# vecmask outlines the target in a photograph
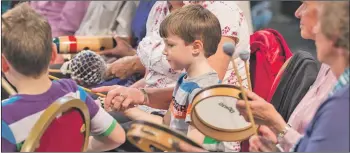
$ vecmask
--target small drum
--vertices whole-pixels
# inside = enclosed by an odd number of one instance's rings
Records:
[[[178,148],[174,148],[173,145],[174,142],[180,143],[181,142],[197,147],[202,148],[202,147],[182,134],[174,131],[162,125],[160,125],[153,123],[145,121],[133,121],[129,130],[127,133],[127,138],[129,141],[140,149],[146,152],[165,152],[163,151],[172,152],[176,152]]]
[[[244,118],[239,112],[236,108],[236,104],[237,100],[242,99],[241,91],[238,87],[231,85],[221,85],[216,85],[205,88],[195,95],[192,105],[191,115],[191,119],[193,124],[199,131],[205,135],[220,141],[225,141],[229,142],[246,140],[255,133],[251,123],[247,122]]]
[[[68,54],[66,53],[73,54],[79,52],[83,50],[91,50],[97,52],[97,51],[101,51],[107,49],[111,49],[117,46],[117,43],[113,37],[109,36],[104,37],[100,36],[60,36],[62,37],[57,37],[53,39],[53,41],[56,45],[58,53],[61,54]]]

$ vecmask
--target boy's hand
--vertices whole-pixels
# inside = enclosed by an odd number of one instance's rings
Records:
[[[96,88],[92,89],[93,92],[108,92],[108,93],[105,99],[104,104],[105,109],[112,108],[112,110],[121,111],[122,111],[135,106],[136,105],[143,105],[145,99],[144,95],[139,89],[135,88],[125,87],[116,85],[114,86],[108,86]]]

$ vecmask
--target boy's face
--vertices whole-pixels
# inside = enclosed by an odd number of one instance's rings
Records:
[[[177,70],[181,70],[188,67],[192,62],[194,58],[194,54],[195,50],[192,44],[190,44],[186,45],[184,41],[179,37],[174,35],[170,35],[166,38],[164,38],[165,44],[165,48],[163,52],[163,53],[166,57],[172,69]]]

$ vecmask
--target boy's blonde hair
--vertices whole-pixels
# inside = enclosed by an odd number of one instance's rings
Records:
[[[45,72],[47,71],[51,59],[52,49],[52,39],[51,28],[47,20],[33,10],[28,3],[20,3],[13,8],[14,9],[9,10],[4,14],[2,16],[2,53],[13,67],[18,72],[25,76],[37,78]]]
[[[348,51],[349,51],[349,1],[327,1],[329,2],[324,2],[322,10],[322,13],[320,17],[321,27],[321,31],[327,38],[331,40],[335,40],[335,46],[338,47],[342,48]]]
[[[186,44],[192,43],[196,40],[202,40],[204,47],[205,57],[208,57],[212,55],[216,52],[218,45],[221,39],[221,29],[220,24],[216,16],[208,10],[200,5],[193,4],[188,6],[181,8],[173,12],[167,17],[162,22],[160,26],[160,33],[161,37],[166,38],[171,34],[178,36],[185,41]]]

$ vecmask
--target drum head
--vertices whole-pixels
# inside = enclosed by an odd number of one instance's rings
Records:
[[[253,134],[255,129],[252,128],[252,124],[246,121],[240,114],[236,107],[237,100],[241,98],[241,91],[236,87],[232,85],[216,85],[204,89],[198,93],[195,97],[193,101],[191,115],[192,122],[197,129],[204,134],[217,140],[224,141],[238,141],[245,140]]]
[[[240,115],[238,110],[236,109],[236,105],[237,99],[233,97],[225,96],[217,96],[215,97],[210,97],[203,100],[199,103],[198,103],[194,109],[195,112],[198,117],[203,123],[208,125],[215,129],[225,131],[238,131],[243,130],[249,127],[251,124],[245,121],[244,117]]]
[[[208,126],[204,124],[198,119],[196,115],[194,115],[190,118],[192,118],[192,122],[195,127],[202,133],[205,135],[215,139],[219,141],[233,142],[236,141],[242,141],[247,139],[255,133],[253,132],[257,130],[255,129],[253,129],[252,126],[250,126],[245,129],[240,131],[230,132],[222,131],[211,128]]]
[[[171,130],[168,128],[164,126],[144,121],[133,121],[129,130],[127,134],[127,137],[129,141],[140,149],[146,152],[165,152],[163,151],[172,152],[176,152],[177,150],[173,147],[173,143],[176,142],[182,142],[187,143],[193,146],[200,147],[201,149],[201,146],[196,143],[185,136],[181,134]]]

